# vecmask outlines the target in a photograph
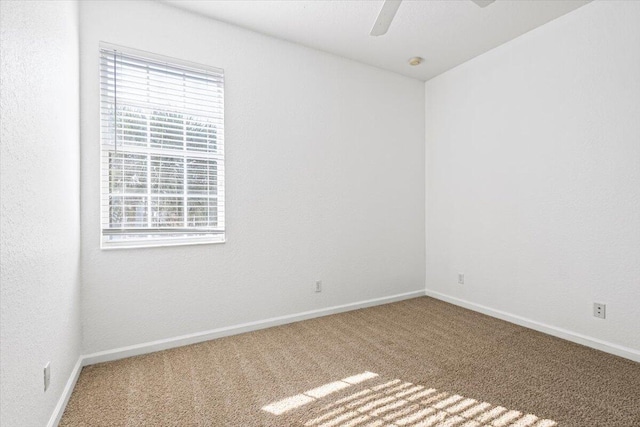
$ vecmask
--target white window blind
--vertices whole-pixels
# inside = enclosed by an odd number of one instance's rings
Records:
[[[111,247],[222,242],[225,238],[224,181],[224,75],[221,69],[190,64],[175,60],[101,44],[100,52],[101,112],[101,203],[102,247]]]

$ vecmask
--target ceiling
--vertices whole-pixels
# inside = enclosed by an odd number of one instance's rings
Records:
[[[367,64],[422,80],[427,80],[524,33],[586,4],[589,0],[499,0],[483,9],[469,0],[403,0],[387,34],[376,37],[368,35],[382,5],[382,0],[290,0],[286,1],[252,0],[239,1],[163,0],[168,4],[258,32],[345,57]],[[424,63],[414,67],[408,65],[408,59],[415,56],[424,57]]]

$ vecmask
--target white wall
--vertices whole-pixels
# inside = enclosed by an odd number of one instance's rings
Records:
[[[0,5],[1,25],[1,93],[0,110],[2,126],[1,141],[1,339],[0,423],[3,427],[34,426],[46,425],[80,354],[81,337],[80,326],[79,231],[78,42],[77,5],[73,2],[32,2],[2,1]],[[47,361],[51,361],[51,386],[43,392],[43,369]]]
[[[640,353],[640,153],[640,2],[596,1],[426,82],[427,194],[427,290],[531,320],[606,343]],[[607,320],[592,317],[592,302],[607,303]],[[457,272],[466,273],[465,285],[457,285]]]
[[[81,88],[83,293],[84,348],[87,353],[362,300],[424,290],[424,95],[422,82],[204,18],[162,4],[137,2],[81,2]],[[99,116],[98,47],[99,40],[226,69],[226,141],[227,244],[101,251],[99,245]],[[314,280],[323,280],[323,293],[313,293]]]

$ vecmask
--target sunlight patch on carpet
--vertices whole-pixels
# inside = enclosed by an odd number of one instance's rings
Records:
[[[305,423],[305,427],[484,427],[556,427],[558,422],[548,419],[542,419],[535,415],[483,402],[457,394],[453,394],[395,379],[368,387],[363,383],[373,379],[380,379],[378,374],[367,371],[341,380],[328,383],[307,391],[264,406],[262,410],[275,415],[280,415],[312,403],[320,403],[324,405],[314,409],[314,417]],[[346,397],[344,394],[348,388],[353,388]],[[338,392],[340,396],[331,396]]]

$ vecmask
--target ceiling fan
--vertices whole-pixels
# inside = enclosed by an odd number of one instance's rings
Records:
[[[403,0],[385,0],[370,33],[371,36],[378,36],[383,35],[387,32],[392,21],[402,1]],[[480,7],[484,8],[496,0],[470,0]]]

